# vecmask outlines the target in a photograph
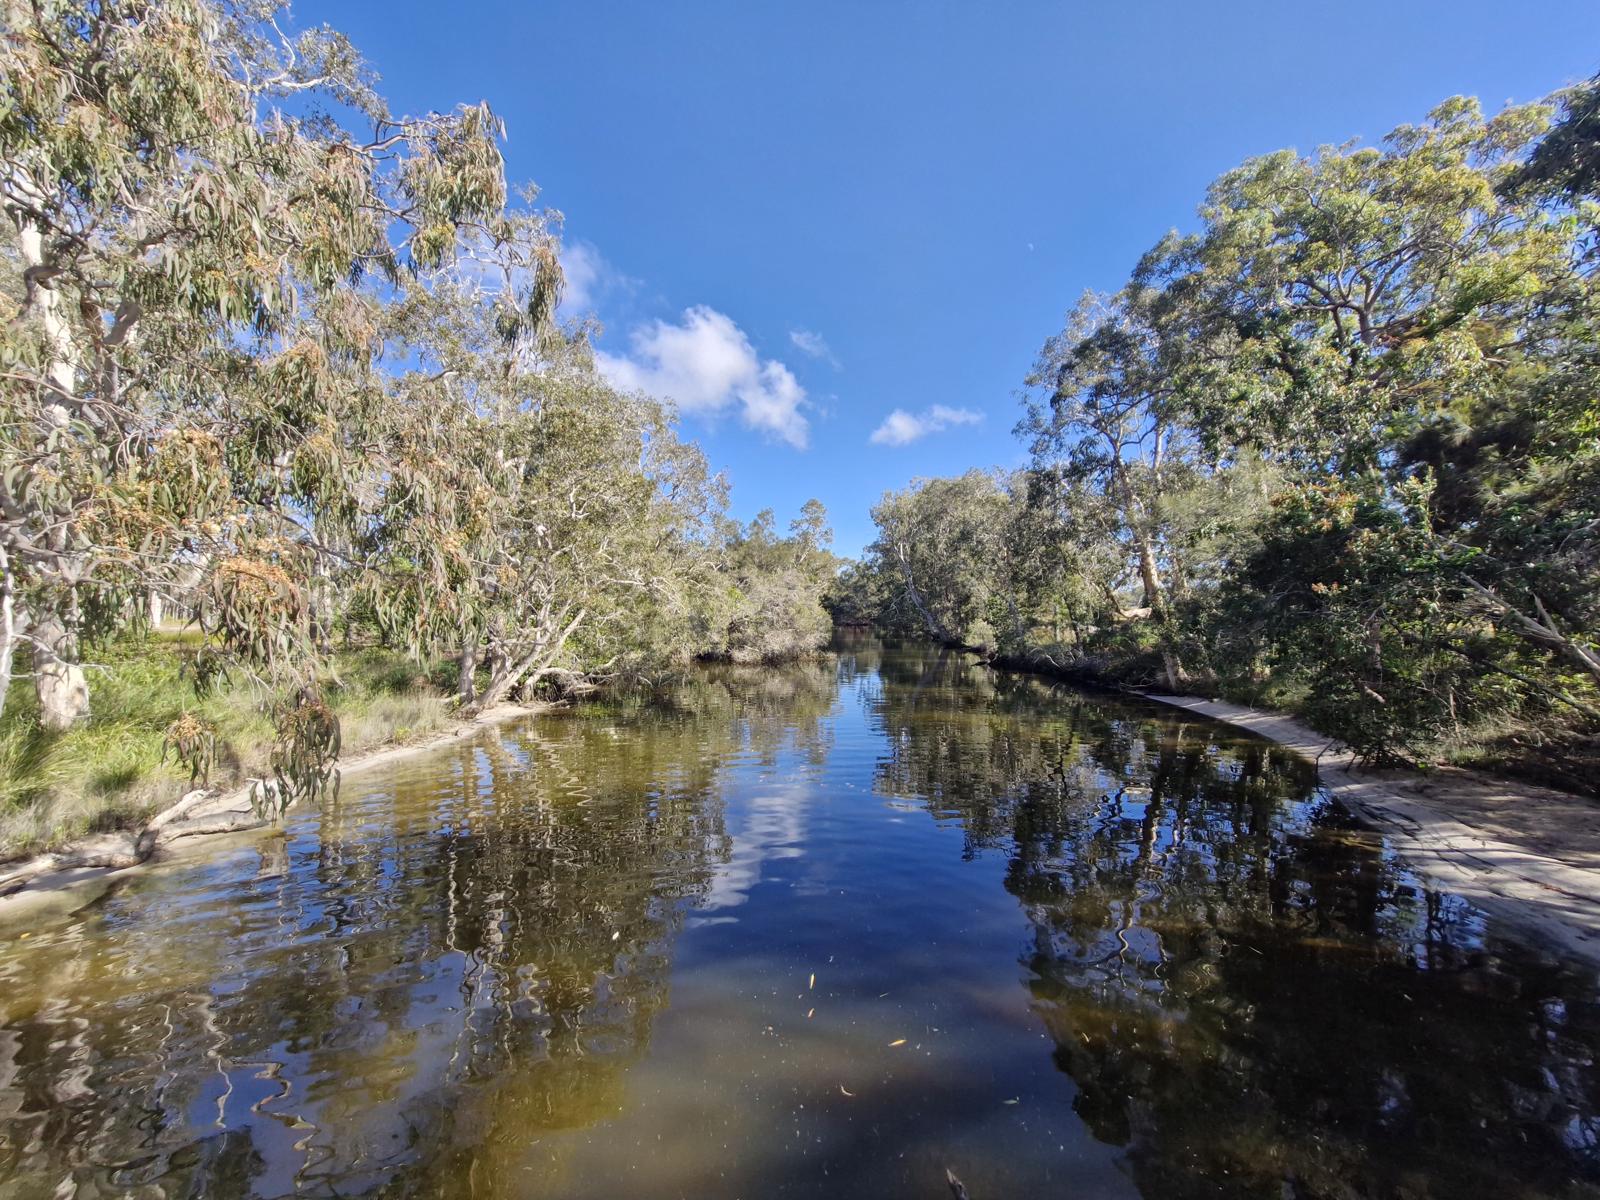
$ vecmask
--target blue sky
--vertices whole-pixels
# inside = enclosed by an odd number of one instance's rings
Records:
[[[1188,227],[1208,181],[1251,154],[1381,135],[1456,92],[1479,95],[1488,108],[1536,97],[1600,69],[1600,4],[1593,0],[1292,3],[1153,0],[937,3],[878,0],[589,2],[301,0],[297,21],[334,23],[373,61],[393,109],[408,113],[484,99],[508,122],[510,176],[542,187],[542,201],[563,211],[573,298],[603,321],[603,364],[617,380],[673,393],[685,410],[685,430],[730,477],[738,516],[772,506],[785,521],[812,495],[829,508],[840,552],[854,555],[873,536],[868,510],[885,489],[974,466],[1020,465],[1016,393],[1036,351],[1084,288],[1116,288],[1141,252],[1170,227]]]

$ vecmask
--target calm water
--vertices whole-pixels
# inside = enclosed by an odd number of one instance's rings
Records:
[[[293,815],[285,832],[200,849],[23,938],[0,929],[0,1195],[13,1196],[439,1195],[497,1197],[942,1198],[952,1168],[977,1200],[1108,1197],[1600,1197],[1600,1015],[1593,978],[1516,946],[1454,897],[1428,893],[1317,797],[1306,769],[1264,744],[1143,706],[992,674],[955,656],[860,643],[827,662],[778,671],[706,672],[664,705],[612,703],[503,730],[350,783],[336,807]]]

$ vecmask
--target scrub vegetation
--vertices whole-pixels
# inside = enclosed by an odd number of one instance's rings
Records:
[[[1600,82],[1485,117],[1476,101],[1456,97],[1372,147],[1353,144],[1253,158],[1211,185],[1194,232],[1162,237],[1115,294],[1087,294],[1037,356],[1016,430],[1031,459],[1027,468],[919,481],[875,508],[878,538],[864,563],[846,573],[832,604],[841,617],[929,635],[1049,670],[1292,709],[1375,760],[1479,760],[1592,791],[1600,713],[1600,296],[1594,283],[1600,232]]]
[[[195,786],[237,786],[248,778],[271,778],[275,732],[270,695],[247,686],[217,690],[200,698],[183,672],[182,640],[169,633],[145,638],[130,636],[93,651],[96,668],[89,675],[92,717],[60,732],[43,728],[32,693],[18,688],[0,728],[0,844],[16,853],[44,847],[87,833],[139,822]],[[402,744],[441,731],[452,722],[452,704],[444,684],[453,679],[452,664],[444,663],[430,675],[403,654],[376,647],[334,654],[325,695],[340,724],[343,753],[354,754],[388,744]],[[179,742],[192,740],[196,754],[183,753]]]

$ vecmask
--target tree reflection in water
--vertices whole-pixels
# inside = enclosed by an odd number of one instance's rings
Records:
[[[1100,1140],[1126,1149],[1128,1169],[1147,1198],[1600,1195],[1600,1087],[1592,1055],[1600,1034],[1591,980],[1507,946],[1489,945],[1471,910],[1422,887],[1314,792],[1310,770],[1271,745],[1027,679],[996,676],[959,655],[886,657],[879,713],[890,749],[878,772],[880,791],[923,797],[934,815],[963,823],[970,854],[992,848],[1008,855],[1007,887],[1021,904],[1034,933],[1022,963],[1059,1067],[1078,1087],[1074,1110]]]
[[[666,1003],[669,954],[686,899],[703,891],[725,842],[713,782],[724,751],[705,724],[660,720],[627,735],[605,719],[551,720],[441,756],[397,777],[393,787],[291,828],[289,840],[189,869],[175,912],[145,910],[137,884],[108,905],[94,950],[53,959],[48,979],[7,979],[0,1053],[0,1176],[8,1195],[53,1195],[64,1174],[85,1196],[151,1187],[170,1196],[306,1189],[329,1194],[421,1185],[503,1168],[495,1155],[547,1130],[589,1124],[618,1110],[621,1073],[647,1049],[652,1016]],[[259,854],[258,875],[240,874],[238,856]],[[71,926],[51,934],[70,946],[83,931]]]
[[[951,1164],[981,1200],[1038,1194],[1256,1198],[1600,1197],[1594,1055],[1600,1032],[1592,979],[1506,943],[1467,906],[1426,891],[1318,797],[1306,766],[1264,744],[1132,702],[994,674],[959,656],[850,640],[833,659],[777,670],[712,668],[652,696],[622,695],[416,760],[322,812],[295,814],[286,835],[200,849],[21,939],[0,940],[0,1194],[9,1197],[313,1195],[706,1196],[935,1197]]]

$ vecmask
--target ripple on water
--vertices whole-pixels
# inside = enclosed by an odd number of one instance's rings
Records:
[[[1599,1012],[1590,975],[1518,945],[1458,898],[1430,892],[1328,804],[1304,766],[1271,746],[1191,718],[991,672],[957,655],[845,640],[831,660],[772,671],[710,669],[650,704],[627,696],[483,735],[353,782],[336,804],[293,814],[283,833],[163,865],[26,939],[0,940],[0,1193],[8,1196],[406,1194],[596,1197],[937,1197],[951,1167],[979,1200],[1036,1195],[1181,1197],[1600,1196]]]

